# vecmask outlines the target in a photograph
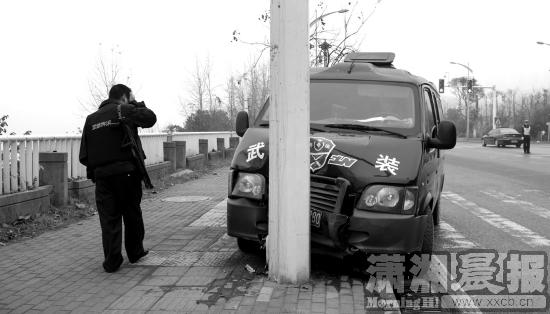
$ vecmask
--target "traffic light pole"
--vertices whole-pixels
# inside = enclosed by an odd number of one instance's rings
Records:
[[[470,129],[469,124],[470,120],[469,107],[469,103],[470,91],[467,87],[467,93],[465,98],[466,114],[466,139],[469,139],[469,133]],[[469,77],[470,71],[469,64],[467,67],[468,71],[467,80],[467,85],[469,85],[470,79],[470,75]],[[472,90],[473,92],[473,87]]]
[[[470,138],[469,137],[469,129],[470,131],[469,124],[470,120],[469,109],[469,105],[468,103],[469,93],[467,89],[467,94],[465,98],[466,116],[466,139]]]
[[[492,86],[494,96],[493,109],[492,115],[493,123],[492,125],[494,130],[497,126],[496,127],[497,109],[497,101],[496,86]]]
[[[267,246],[267,255],[269,271],[269,277],[280,283],[300,284],[309,280],[310,270],[310,221],[309,198],[310,180],[309,163],[309,68],[308,1],[282,0],[271,0],[271,52],[270,83],[271,87],[269,121],[269,214]]]
[[[466,92],[467,92],[465,99],[466,113],[466,137],[468,140],[469,136],[469,121],[470,119],[468,101],[469,95],[469,91],[467,88]],[[470,80],[470,72],[474,73],[473,72],[469,66],[469,63],[465,65],[461,63],[451,61],[450,63],[453,64],[461,66],[467,69],[467,84]],[[473,92],[473,87],[472,90]]]

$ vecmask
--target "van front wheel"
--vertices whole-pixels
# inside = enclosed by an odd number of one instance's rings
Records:
[[[259,242],[245,239],[241,238],[237,238],[237,243],[240,250],[245,253],[253,253],[258,251],[260,246]]]
[[[421,253],[432,253],[433,249],[434,239],[434,223],[433,214],[430,214],[426,216],[428,216],[427,223],[424,233],[422,247],[421,251],[423,252]]]

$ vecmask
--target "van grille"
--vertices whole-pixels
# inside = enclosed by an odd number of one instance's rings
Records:
[[[312,209],[337,213],[340,213],[342,205],[349,183],[346,179],[340,178],[333,178],[311,175],[310,182],[310,208]]]

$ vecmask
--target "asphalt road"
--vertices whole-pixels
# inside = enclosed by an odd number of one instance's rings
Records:
[[[505,312],[512,310],[505,306],[501,307],[490,302],[510,302],[507,295],[521,292],[531,300],[518,300],[523,296],[513,296],[516,310],[534,311],[534,308],[518,307],[519,302],[536,302],[544,312],[545,296],[533,297],[530,293],[540,293],[541,289],[547,290],[550,283],[548,276],[543,277],[543,270],[548,271],[548,259],[544,260],[544,254],[550,254],[550,145],[532,145],[530,154],[523,154],[523,149],[514,147],[498,148],[494,146],[482,147],[480,143],[458,143],[453,150],[445,152],[445,182],[441,202],[441,224],[436,228],[435,243],[435,250],[444,253],[455,266],[443,267],[451,271],[450,277],[452,282],[458,282],[461,287],[457,293],[471,295],[463,302],[480,304],[473,311],[484,312],[489,309]],[[488,293],[482,291],[493,284],[503,289],[488,298],[484,295],[481,301],[476,295]],[[527,254],[537,255],[540,263],[528,262]],[[530,277],[534,272],[538,278]],[[477,254],[475,259],[467,259]]]
[[[445,152],[445,181],[443,197],[441,201],[442,219],[443,223],[436,233],[436,250],[447,251],[475,248],[490,248],[502,253],[511,250],[535,250],[550,251],[550,145],[532,145],[530,155],[523,154],[523,149],[514,147],[498,148],[494,146],[481,147],[479,143],[458,143],[454,149]]]

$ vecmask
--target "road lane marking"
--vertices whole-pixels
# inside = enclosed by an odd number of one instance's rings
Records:
[[[442,262],[437,256],[433,255],[432,256],[431,262],[435,271],[435,272],[430,272],[430,276],[435,273],[438,278],[438,282],[445,282],[449,281],[449,286],[457,284],[456,279],[453,275],[448,273],[447,269]],[[470,313],[481,314],[483,313],[477,307],[473,306],[472,308],[464,309],[454,307],[451,303],[445,306],[441,304],[442,308],[460,310],[458,311]],[[466,291],[462,287],[459,283],[458,285],[458,289],[451,289],[455,292],[454,294],[463,296],[464,299],[467,300],[467,304],[475,304]],[[451,295],[449,292],[445,295]]]
[[[537,189],[525,189],[522,191],[529,193],[535,192],[536,193],[541,193],[544,191]]]
[[[527,209],[528,211],[546,219],[550,219],[550,210],[546,208],[536,205],[530,202],[517,199],[514,197],[509,195],[502,192],[490,191],[480,191],[487,195],[502,201],[502,202],[517,205],[523,209]]]
[[[219,227],[227,227],[227,213],[226,209],[227,199],[225,199],[219,203],[214,207],[199,218],[190,224],[190,226],[198,226]]]
[[[516,238],[517,238],[531,247],[550,246],[550,240],[527,228],[513,221],[507,219],[495,213],[472,202],[467,200],[461,196],[452,192],[447,191],[442,193],[442,196],[457,205],[468,210],[487,223]]]
[[[446,249],[451,249],[462,248],[466,249],[479,247],[479,245],[469,240],[452,226],[445,221],[441,220],[438,227],[441,240],[442,239],[448,239],[453,243],[443,243],[442,247]]]

